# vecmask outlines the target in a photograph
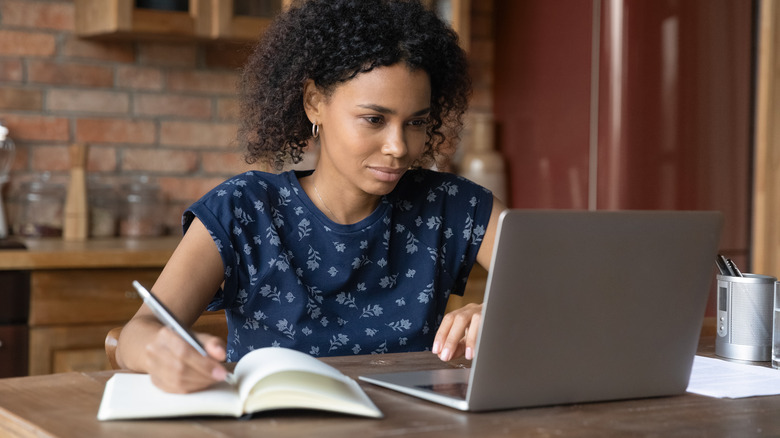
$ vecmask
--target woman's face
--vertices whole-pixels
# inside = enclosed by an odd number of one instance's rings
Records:
[[[337,87],[330,96],[319,95],[315,100],[316,114],[309,113],[309,119],[320,124],[321,157],[316,170],[327,177],[327,183],[333,191],[332,183],[338,183],[341,190],[357,189],[369,195],[383,195],[392,191],[403,174],[424,153],[431,95],[429,76],[422,70],[410,70],[404,63],[391,66],[376,68],[369,72],[360,74],[353,79]]]

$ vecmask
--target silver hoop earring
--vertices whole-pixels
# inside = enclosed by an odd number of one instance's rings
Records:
[[[313,124],[312,125],[312,137],[316,139],[319,135],[319,125],[315,123]]]

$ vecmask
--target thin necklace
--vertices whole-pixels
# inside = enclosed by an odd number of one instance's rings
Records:
[[[312,181],[315,193],[319,199],[322,204],[327,210],[331,215],[331,216],[334,220],[338,218],[337,217],[333,211],[329,208],[323,199],[318,190],[316,185],[317,184]]]

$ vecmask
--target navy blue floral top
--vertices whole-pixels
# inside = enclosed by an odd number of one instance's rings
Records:
[[[437,327],[441,322],[450,293],[462,295],[468,275],[474,263],[490,216],[493,198],[489,191],[459,176],[427,170],[410,170],[401,179],[393,192],[383,197],[377,209],[362,221],[347,226],[333,222],[313,204],[301,187],[298,177],[312,173],[291,171],[279,174],[252,171],[233,177],[215,188],[187,210],[183,218],[185,231],[196,215],[206,227],[216,243],[224,264],[224,285],[209,305],[210,310],[225,309],[228,323],[228,361],[236,361],[249,351],[266,346],[283,346],[319,356],[430,350]]]

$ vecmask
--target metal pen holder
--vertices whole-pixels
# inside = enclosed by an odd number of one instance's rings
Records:
[[[717,275],[717,320],[716,355],[732,359],[751,361],[769,361],[771,357],[773,318],[774,294],[776,278],[771,276],[746,273],[741,276]]]

